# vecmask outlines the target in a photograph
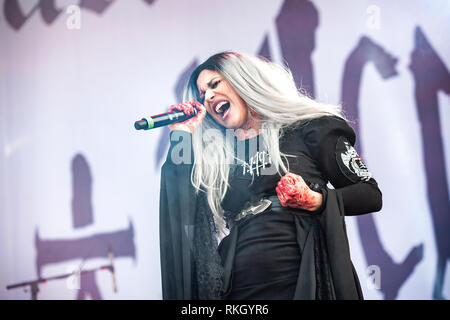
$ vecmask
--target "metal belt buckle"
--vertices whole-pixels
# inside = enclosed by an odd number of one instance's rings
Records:
[[[262,199],[258,201],[258,202],[243,210],[238,214],[236,216],[234,220],[237,222],[245,217],[250,214],[255,215],[263,212],[268,208],[270,207],[272,203],[270,200],[266,199]]]

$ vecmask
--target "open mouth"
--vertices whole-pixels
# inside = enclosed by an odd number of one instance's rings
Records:
[[[225,120],[229,113],[230,107],[231,107],[230,102],[226,101],[220,101],[215,107],[215,112],[223,119],[221,120]]]
[[[224,115],[229,108],[230,108],[230,103],[228,101],[224,101],[219,103],[215,106],[215,111],[216,113]]]

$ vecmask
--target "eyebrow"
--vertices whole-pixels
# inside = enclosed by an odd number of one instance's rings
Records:
[[[211,87],[212,82],[216,80],[218,77],[217,75],[215,76],[207,83],[207,87]],[[202,94],[202,90],[199,90],[199,93]]]

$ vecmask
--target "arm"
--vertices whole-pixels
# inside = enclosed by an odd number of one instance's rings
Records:
[[[382,206],[382,194],[375,179],[370,176],[358,176],[358,174],[350,172],[346,173],[346,168],[341,167],[346,164],[343,163],[342,156],[339,160],[340,154],[334,152],[327,157],[324,157],[321,162],[321,166],[324,174],[330,182],[335,188],[337,192],[341,194],[344,201],[344,207],[346,215],[358,215],[373,212],[380,211]],[[364,165],[357,154],[354,163],[360,162],[359,166],[355,164],[356,167],[363,170],[363,172],[368,173],[369,172],[364,170]],[[338,146],[342,142],[337,142]]]
[[[169,141],[170,145],[166,160],[161,169],[161,181],[159,210],[160,236],[160,256],[163,299],[193,299],[197,298],[196,284],[192,282],[195,278],[194,271],[194,262],[195,258],[192,253],[191,246],[194,235],[186,230],[192,230],[196,222],[196,214],[199,208],[196,194],[190,180],[193,158],[191,133],[202,114],[203,108],[199,107],[200,114],[181,123],[172,124]],[[191,111],[183,104],[171,106],[170,111],[176,110]]]
[[[377,183],[353,147],[356,138],[353,130],[345,121],[329,117],[325,117],[311,121],[309,128],[305,128],[305,141],[310,151],[311,155],[317,162],[325,178],[335,187],[336,191],[341,194],[344,201],[344,208],[347,215],[358,215],[377,211],[381,210],[382,204],[382,195]]]

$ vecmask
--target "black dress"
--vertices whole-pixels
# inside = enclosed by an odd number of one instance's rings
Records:
[[[363,299],[358,278],[351,262],[343,215],[352,215],[378,211],[381,207],[381,194],[376,182],[353,148],[355,141],[354,131],[344,120],[334,117],[321,117],[286,129],[280,141],[280,150],[289,156],[286,163],[290,172],[301,175],[310,188],[323,194],[323,205],[315,212],[282,207],[276,196],[275,187],[281,177],[273,169],[271,160],[259,136],[244,141],[245,153],[237,147],[235,151],[240,161],[230,167],[230,187],[222,204],[231,229],[229,235],[218,245],[215,239],[211,215],[203,195],[194,197],[191,189],[182,179],[189,181],[191,165],[176,165],[168,158],[163,167],[161,195],[161,261],[164,298],[185,299],[217,298],[226,299]],[[273,205],[262,213],[234,222],[236,214],[253,202],[263,198],[269,198]],[[326,188],[329,181],[336,189]]]

